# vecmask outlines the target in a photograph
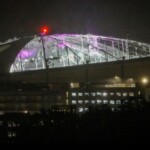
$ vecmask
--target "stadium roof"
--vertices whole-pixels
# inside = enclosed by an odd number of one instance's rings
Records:
[[[33,38],[31,37],[27,37],[29,38],[17,38],[11,39],[3,43],[0,43],[0,73],[3,74],[10,72],[10,68],[12,64],[15,60],[16,57],[19,52],[26,44],[28,42]]]
[[[62,67],[79,65],[83,65],[87,63],[93,63],[108,62],[120,60],[125,59],[132,59],[150,56],[150,44],[140,42],[127,39],[123,39],[111,37],[100,36],[88,34],[87,35],[71,34],[56,34],[54,35],[38,36],[32,37],[20,38],[16,38],[0,44],[0,63],[1,67],[0,72],[18,72],[32,70],[37,70],[46,68],[46,62],[48,67],[49,68]],[[44,45],[44,50],[43,48]],[[44,55],[45,52],[45,57]]]

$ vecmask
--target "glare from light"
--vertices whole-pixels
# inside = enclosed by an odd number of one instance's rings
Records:
[[[26,110],[23,112],[26,114],[29,112]]]
[[[147,84],[148,83],[148,79],[144,77],[143,79],[142,77],[142,82],[143,84]]]

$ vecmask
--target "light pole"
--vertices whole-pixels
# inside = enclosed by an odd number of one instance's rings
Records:
[[[45,48],[44,43],[44,38],[43,38],[48,32],[48,28],[47,27],[43,27],[41,30],[40,36],[41,38],[42,45],[43,51],[44,63],[46,74],[46,80],[45,81],[47,85],[49,82],[48,69],[49,68],[48,65],[47,61]]]
[[[148,94],[149,95],[147,92],[147,88],[149,83],[149,81],[148,77],[143,77],[141,80],[142,85],[142,89],[144,97],[148,100],[149,98]]]

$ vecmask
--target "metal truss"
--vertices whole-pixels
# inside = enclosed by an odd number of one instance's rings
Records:
[[[150,56],[150,44],[140,42],[127,39],[114,38],[112,37],[98,36],[89,34],[85,35],[71,34],[57,34],[51,35],[43,36],[43,44],[40,36],[35,37],[21,49],[16,58],[10,69],[10,72],[19,72],[23,71],[34,70],[45,69],[47,64],[48,68],[64,67],[68,66],[83,65],[89,63],[89,64],[96,63],[116,61],[124,59],[132,59]],[[45,51],[46,58],[44,58],[44,53]],[[45,49],[44,52],[43,45]]]

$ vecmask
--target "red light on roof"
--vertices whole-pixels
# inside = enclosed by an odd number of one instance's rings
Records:
[[[43,32],[46,33],[47,31],[47,29],[43,29]]]
[[[48,27],[42,27],[41,32],[43,34],[47,34],[49,31]]]

